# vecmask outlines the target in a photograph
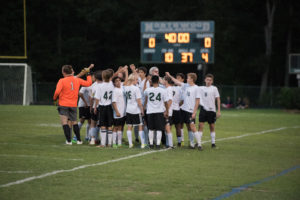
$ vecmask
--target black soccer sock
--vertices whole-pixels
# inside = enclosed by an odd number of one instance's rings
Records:
[[[80,134],[80,130],[78,124],[74,124],[76,125],[73,125],[73,130],[76,136],[78,141],[81,141]]]
[[[69,124],[68,126],[67,124],[62,126],[64,131],[65,136],[68,142],[71,142],[71,137]]]

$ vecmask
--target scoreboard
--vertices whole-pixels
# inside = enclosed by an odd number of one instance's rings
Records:
[[[141,63],[166,63],[170,64],[175,63],[177,64],[182,63],[214,63],[214,21],[148,21],[146,22],[141,22],[141,36],[140,40],[141,44]]]

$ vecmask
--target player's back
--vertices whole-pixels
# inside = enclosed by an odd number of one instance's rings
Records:
[[[164,102],[166,102],[167,101],[166,90],[160,87],[150,87],[145,90],[145,96],[147,96],[147,114],[156,113],[161,113],[165,111],[165,107]]]
[[[70,76],[60,79],[60,81],[62,85],[62,89],[59,96],[59,105],[64,106],[71,107],[75,107],[77,106],[77,102],[80,85],[79,79],[73,76]]]
[[[129,85],[131,86],[124,86],[124,89],[126,96],[127,103],[126,112],[132,114],[137,114],[141,113],[139,106],[138,107],[137,99],[141,99],[142,98],[141,93],[138,87],[133,85]]]
[[[109,82],[103,82],[97,86],[96,92],[95,94],[95,98],[99,100],[99,105],[104,106],[111,105],[112,101],[112,94],[114,87],[112,82],[111,81]]]

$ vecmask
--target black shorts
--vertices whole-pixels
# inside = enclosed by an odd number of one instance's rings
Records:
[[[147,123],[148,123],[147,125],[149,130],[157,130],[164,131],[165,129],[165,123],[166,121],[164,117],[164,113],[150,113],[152,114],[147,114]]]
[[[87,119],[91,119],[91,116],[90,107],[79,107],[79,118]]]
[[[114,118],[114,120],[113,125],[116,126],[124,126],[126,118],[125,116],[121,118]]]
[[[99,126],[102,127],[102,126],[105,127],[111,127],[113,124],[113,110],[111,105],[103,106],[100,105],[99,107],[100,111],[98,112],[99,114],[98,113]]]
[[[173,110],[172,119],[172,124],[180,124],[182,121],[181,111],[179,110]]]
[[[192,113],[182,110],[181,111],[182,123],[189,124],[195,124],[195,119],[192,119]]]
[[[129,125],[143,125],[143,122],[141,114],[134,114],[126,113],[126,124]]]
[[[59,114],[62,115],[67,116],[70,121],[77,121],[77,107],[70,107],[58,106],[58,108],[57,109]]]
[[[211,111],[207,111],[201,106],[200,105],[199,121],[200,122],[208,122],[210,124],[214,124],[216,121],[216,112]]]
[[[171,125],[169,126],[173,125],[173,121],[171,116],[169,116],[166,120],[165,118],[165,124],[167,125]]]

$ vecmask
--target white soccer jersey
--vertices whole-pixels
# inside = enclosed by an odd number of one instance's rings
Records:
[[[174,93],[173,91],[172,109],[174,110],[178,110],[176,111],[180,110],[180,105],[179,105],[181,100],[181,96],[182,90],[180,86],[172,86],[173,88]]]
[[[141,93],[138,87],[133,85],[129,85],[131,86],[124,86],[124,90],[126,95],[127,104],[126,105],[126,113],[135,114],[140,114],[141,112],[141,111],[138,105],[137,100],[142,98]]]
[[[168,101],[166,91],[167,90],[160,87],[149,87],[151,88],[147,88],[144,92],[147,97],[147,114],[156,113],[163,113],[165,110],[165,105],[164,103]]]
[[[80,88],[79,93],[82,93],[85,100],[86,100],[87,104],[87,106],[90,106],[89,96],[91,90],[91,86],[89,87],[81,87],[81,90]],[[78,103],[78,107],[85,107],[86,105],[82,98],[80,96]]]
[[[103,84],[99,82],[100,83],[97,82],[95,82],[90,86],[91,88],[89,95],[93,100],[95,97],[96,90],[99,84]],[[93,107],[95,107],[95,99],[93,102]]]
[[[141,80],[140,76],[138,79],[138,86],[140,90],[142,97],[142,103],[144,106],[145,98],[144,91],[145,81],[147,81],[146,84],[146,88],[149,88],[150,86],[149,80],[148,82],[146,78],[143,80]]]
[[[215,98],[220,97],[217,87],[213,86],[208,87],[204,86],[200,86],[202,87],[199,87],[200,95],[200,105],[207,111],[211,111],[216,112]]]
[[[126,106],[126,102],[124,92],[125,91],[121,88],[114,88],[112,95],[112,102],[115,102],[117,107],[120,114],[120,117],[117,117],[116,114],[115,109],[113,115],[115,119],[117,118],[121,118],[125,116]]]
[[[112,99],[112,92],[114,88],[113,84],[110,80],[110,82],[102,82],[102,83],[97,85],[95,96],[96,97],[94,98],[99,100],[99,105],[104,106],[111,105]]]
[[[182,96],[183,100],[183,106],[182,104],[181,109],[188,112],[193,113],[195,105],[196,99],[196,98],[200,98],[200,96],[199,87],[196,85],[191,86],[188,84],[184,84]]]
[[[173,103],[173,96],[175,92],[173,87],[171,86],[170,86],[166,88],[167,97],[167,101],[171,100],[172,102],[172,103],[168,111],[168,115],[171,116],[172,116],[173,112],[173,105],[172,107]]]

